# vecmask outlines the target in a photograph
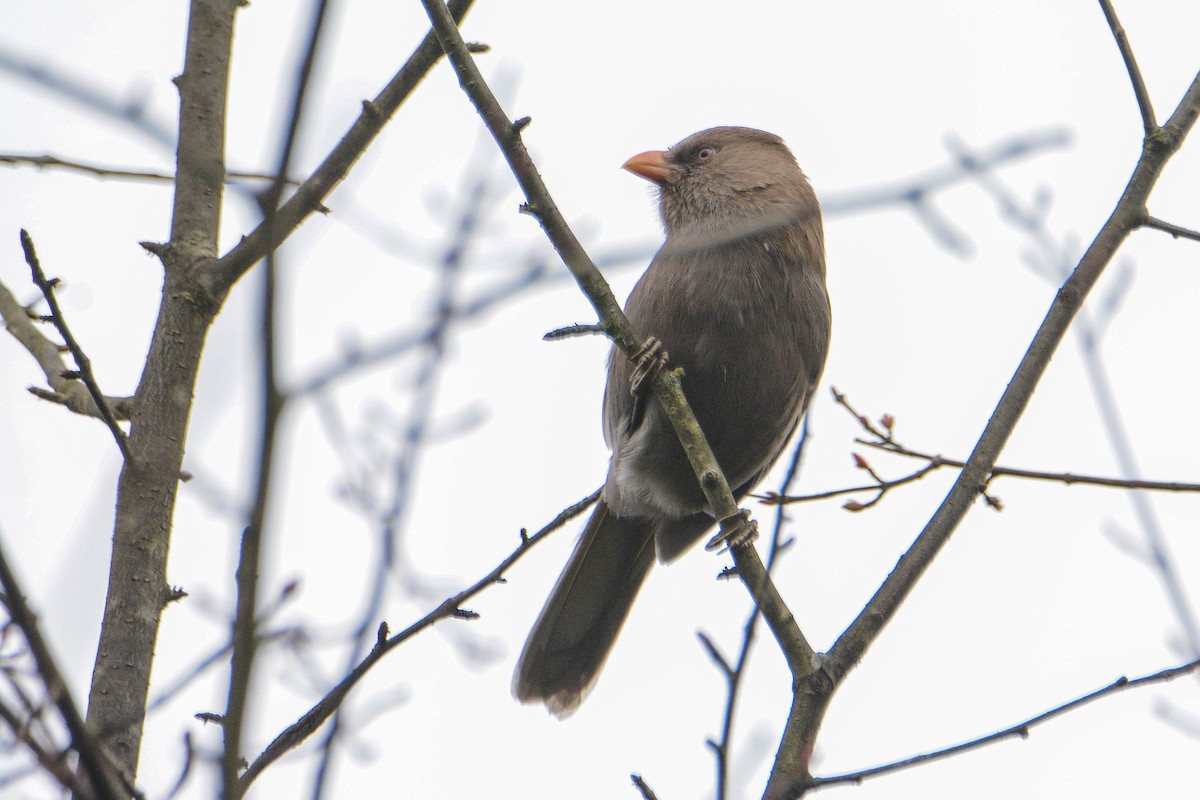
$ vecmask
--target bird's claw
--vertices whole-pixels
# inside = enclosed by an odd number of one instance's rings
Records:
[[[751,543],[758,538],[758,523],[751,518],[751,512],[747,509],[738,509],[737,511],[719,520],[722,530],[715,535],[705,546],[706,551],[713,551],[727,549],[736,549]]]
[[[649,336],[632,358],[635,364],[630,380],[630,393],[635,397],[639,396],[645,383],[652,381],[666,367],[669,357],[661,341],[653,336]]]

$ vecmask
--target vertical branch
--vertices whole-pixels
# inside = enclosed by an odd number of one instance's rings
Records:
[[[279,386],[276,302],[277,252],[273,249],[267,254],[260,305],[260,351],[262,360],[261,437],[259,444],[257,481],[249,523],[243,534],[236,574],[237,601],[233,628],[230,678],[226,712],[223,719],[224,747],[222,761],[222,800],[237,800],[245,790],[238,777],[242,763],[241,743],[257,642],[256,617],[260,559],[268,509],[276,441],[287,398]],[[269,242],[281,240],[274,231],[281,197],[286,181],[330,1],[317,0],[307,47],[298,75],[290,116],[273,184],[259,199]]]
[[[744,686],[751,652],[761,617],[758,607],[754,605],[743,627],[743,635],[736,662],[726,674],[727,694],[721,736],[717,742],[709,742],[714,754],[717,778],[716,795],[717,800],[724,800],[729,796],[730,768],[730,754],[733,738],[733,730],[740,690]],[[789,495],[792,486],[799,473],[807,443],[810,417],[807,413],[802,421],[800,435],[787,470],[778,490],[779,496]],[[787,509],[782,503],[775,506],[773,531],[765,569],[770,574],[785,545],[782,536]]]
[[[176,189],[169,244],[147,246],[164,261],[165,281],[159,312],[138,391],[128,444],[133,458],[125,460],[119,478],[111,563],[103,619],[89,697],[88,724],[103,734],[119,769],[136,776],[153,655],[162,609],[173,597],[165,576],[173,513],[194,386],[205,336],[224,296],[209,293],[199,280],[199,266],[215,258],[223,188],[225,108],[234,17],[238,0],[191,0],[184,72],[176,81],[181,97]]]

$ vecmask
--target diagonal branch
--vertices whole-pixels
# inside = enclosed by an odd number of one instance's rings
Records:
[[[59,332],[76,363],[79,377],[87,388],[102,418],[109,428],[124,458],[128,461],[132,458],[125,432],[121,429],[96,380],[90,361],[69,329],[54,292],[58,279],[48,279],[42,269],[32,239],[23,228],[20,233],[21,244],[35,284],[41,291],[46,300],[50,310],[51,321]]]
[[[1015,737],[1028,738],[1030,729],[1091,702],[1134,688],[1171,681],[1176,678],[1192,674],[1200,667],[1200,659],[1185,664],[1133,679],[1121,677],[1106,686],[1053,708],[1002,730],[956,745],[871,768],[850,773],[813,779],[812,788],[822,788],[839,784],[859,784],[865,779],[945,758]]]
[[[537,219],[596,311],[607,334],[627,357],[632,357],[644,340],[632,327],[608,285],[560,213],[522,141],[520,132],[531,122],[527,117],[513,122],[504,111],[477,68],[454,20],[441,0],[422,0],[439,40],[459,78],[459,82],[491,132],[528,200],[521,209]],[[726,535],[742,520],[725,478],[683,394],[677,373],[662,371],[653,382],[654,393],[672,423],[704,491],[708,503]],[[756,550],[751,546],[737,546],[730,549],[739,574],[767,620],[794,675],[806,675],[814,669],[814,653],[767,572]]]
[[[1144,140],[1142,154],[1126,187],[1112,213],[1060,290],[953,487],[924,529],[857,618],[837,640],[825,659],[821,672],[830,680],[829,695],[864,655],[960,523],[991,471],[1079,309],[1124,240],[1143,222],[1146,201],[1169,160],[1176,153],[1200,114],[1200,77],[1198,73],[1166,126]],[[794,711],[788,727],[799,726],[794,737],[798,747],[809,743],[803,729],[819,724],[821,714],[809,707]],[[804,773],[781,777],[787,782],[778,797],[801,792],[808,785]]]
[[[340,140],[308,179],[304,181],[272,217],[269,225],[264,222],[247,235],[214,266],[213,278],[218,288],[227,288],[235,282],[255,263],[280,245],[313,211],[325,211],[321,203],[345,177],[353,165],[442,56],[442,50],[434,35],[429,33],[397,73],[373,100],[363,102],[363,110],[346,135]],[[451,0],[445,12],[457,21],[461,21],[474,0]]]
[[[389,652],[433,625],[446,619],[474,619],[479,615],[461,606],[493,584],[504,583],[504,573],[531,549],[572,519],[585,511],[596,502],[600,494],[599,489],[561,512],[549,523],[532,536],[522,529],[520,545],[490,572],[465,590],[445,600],[422,618],[403,630],[389,637],[386,622],[380,625],[374,647],[345,678],[298,720],[278,735],[241,775],[240,790],[243,794],[268,766],[302,743],[339,709],[352,688]]]
[[[1158,125],[1149,94],[1126,33],[1117,16],[1111,0],[1099,0],[1101,8],[1114,37],[1130,78],[1143,123],[1145,136],[1149,137],[1158,130]]]

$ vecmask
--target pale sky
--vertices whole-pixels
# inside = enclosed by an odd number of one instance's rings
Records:
[[[1085,2],[647,4],[618,0],[594,6],[478,0],[463,30],[492,49],[478,61],[514,116],[534,118],[524,137],[560,207],[592,254],[644,253],[608,273],[623,298],[661,236],[649,186],[619,168],[628,157],[719,123],[755,126],[783,135],[829,208],[855,191],[897,184],[950,162],[949,139],[982,149],[1019,136],[1067,135],[1069,143],[1005,165],[994,174],[1025,204],[1047,203],[1046,228],[1069,257],[1078,256],[1109,214],[1139,155],[1142,128],[1125,69],[1098,5]],[[636,797],[627,775],[638,771],[663,799],[711,797],[714,769],[704,740],[719,733],[723,682],[695,639],[701,629],[732,654],[749,604],[740,584],[711,580],[728,560],[699,550],[652,574],[593,694],[565,723],[510,698],[514,659],[580,528],[572,523],[470,604],[479,621],[443,623],[392,654],[356,689],[327,797]],[[1182,636],[1126,492],[999,479],[1002,514],[978,505],[829,708],[813,769],[821,776],[860,769],[990,733],[1109,683],[1186,662]],[[834,385],[871,418],[893,414],[900,440],[918,450],[965,458],[1058,288],[1029,268],[1032,240],[1001,218],[992,195],[968,180],[930,198],[966,248],[952,253],[906,207],[826,215],[834,336],[798,492],[862,484],[849,453],[862,452],[879,472],[895,478],[919,466],[855,446],[855,422],[828,398]],[[531,531],[600,484],[608,461],[598,422],[607,345],[597,338],[542,343],[544,331],[595,318],[554,258],[555,278],[455,327],[438,381],[431,447],[422,453],[383,618],[397,631],[486,573]],[[429,324],[438,271],[429,259],[448,243],[469,166],[486,162],[494,184],[481,238],[470,249],[460,299],[477,298],[549,250],[449,68],[441,63],[338,189],[283,250],[287,377],[296,386],[347,351]],[[300,590],[275,621],[308,631],[307,661],[280,651],[260,661],[247,747],[252,758],[344,672],[340,642],[357,619],[376,540],[374,521],[337,494],[350,456],[381,498],[422,355],[416,350],[326,393],[346,428],[336,449],[311,397],[295,402],[269,532],[263,597],[298,578]],[[7,335],[0,339],[0,541],[18,567],[80,702],[85,699],[103,602],[119,455],[107,430],[26,393],[44,381],[32,359]],[[168,238],[170,186],[4,164],[0,186],[0,280],[24,301],[33,298],[17,230],[29,229],[48,272],[63,279],[62,303],[108,394],[133,392],[156,313],[161,268],[137,243]],[[1193,793],[1197,741],[1163,714],[1200,716],[1196,679],[1110,697],[999,746],[825,793],[857,798],[1172,797]],[[181,488],[168,575],[191,596],[165,613],[151,695],[168,687],[226,639],[234,559],[254,447],[254,275],[239,285],[209,336],[184,464],[198,479]],[[1102,362],[1144,478],[1199,481],[1198,245],[1146,230],[1130,237],[1085,310],[1103,319]],[[186,21],[185,4],[47,2],[6,4],[0,53],[60,72],[120,102],[145,101],[148,116],[173,131]],[[856,515],[834,500],[790,508],[793,549],[779,568],[779,586],[813,646],[827,648],[863,605],[942,500],[954,476],[946,469]],[[419,3],[339,3],[309,107],[297,171],[315,166],[429,28]],[[231,169],[271,169],[309,11],[261,0],[241,10],[235,39],[227,153]],[[0,77],[0,154],[46,155],[117,167],[171,171],[175,156],[141,131],[4,70]],[[1066,340],[999,463],[1054,472],[1119,475],[1075,336]],[[1116,0],[1160,118],[1165,120],[1200,67],[1195,41],[1200,5],[1184,0]],[[790,682],[781,656],[762,630],[737,725],[734,797],[759,797],[786,713]],[[224,709],[224,664],[150,717],[138,781],[151,799],[165,796],[178,774],[187,730],[205,755],[217,752],[221,733],[191,715]],[[1188,592],[1200,598],[1197,496],[1156,494],[1149,499]],[[1169,166],[1149,205],[1155,217],[1200,228],[1200,143],[1195,136]],[[318,736],[258,780],[252,797],[309,797]],[[225,249],[254,225],[254,212],[231,191],[222,223]],[[181,796],[211,797],[215,770],[203,764]],[[24,782],[19,797],[46,797],[44,785]]]

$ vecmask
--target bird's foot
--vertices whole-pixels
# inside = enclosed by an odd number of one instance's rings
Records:
[[[632,358],[635,364],[633,372],[630,378],[630,393],[635,397],[639,397],[644,385],[653,381],[666,366],[669,357],[661,341],[655,337],[649,336]]]
[[[706,544],[705,550],[710,551],[726,549],[735,549],[751,543],[758,538],[758,523],[751,518],[751,512],[747,509],[738,509],[737,511],[718,520],[722,529]]]

